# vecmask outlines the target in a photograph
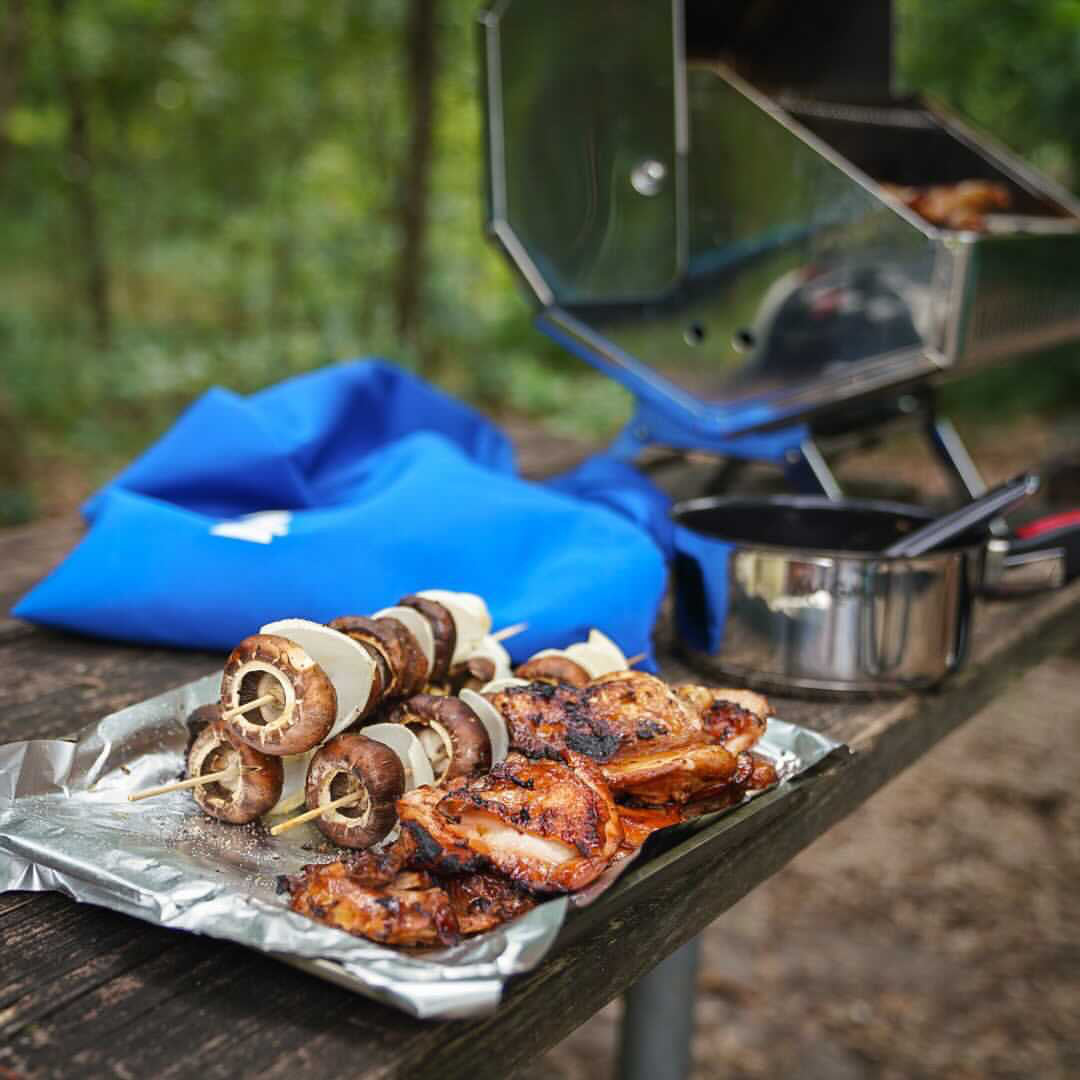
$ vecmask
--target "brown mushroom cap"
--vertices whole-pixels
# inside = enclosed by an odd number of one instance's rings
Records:
[[[423,686],[427,676],[428,666],[422,650],[410,631],[400,622],[390,617],[374,619],[363,616],[342,616],[330,621],[329,626],[372,648],[382,654],[389,669],[390,679],[384,690],[383,700],[405,696],[418,690]]]
[[[393,678],[390,666],[382,651],[367,641],[352,637],[355,642],[370,656],[375,666],[372,677],[372,683],[367,702],[358,719],[367,717],[381,705],[388,695],[388,690],[392,683]]]
[[[431,625],[435,646],[434,663],[428,681],[435,682],[443,680],[448,676],[457,638],[456,626],[449,610],[439,602],[411,594],[399,599],[399,605],[413,608],[426,618]]]
[[[406,675],[407,686],[403,686],[402,694],[418,693],[427,683],[430,673],[430,667],[421,645],[411,630],[400,620],[390,615],[385,615],[375,619],[376,623],[389,625],[400,645],[404,658],[404,668]]]
[[[337,695],[332,683],[321,667],[296,643],[278,635],[258,634],[245,639],[236,646],[225,665],[221,694],[225,713],[268,693],[276,700],[246,713],[228,718],[225,722],[231,735],[265,754],[283,756],[306,752],[319,744],[327,735],[336,719]]]
[[[567,657],[554,655],[547,655],[531,659],[518,667],[514,672],[515,676],[532,681],[541,681],[567,684],[577,688],[583,688],[590,683],[590,675],[583,667]]]
[[[468,706],[458,698],[427,694],[417,694],[397,706],[390,715],[389,721],[428,729],[440,740],[442,752],[432,762],[438,783],[490,769],[492,761],[492,747],[486,729]],[[445,755],[445,764],[437,768],[436,760]]]
[[[272,808],[281,796],[284,770],[280,758],[263,754],[231,736],[225,724],[218,718],[205,725],[192,744],[187,757],[187,775],[191,778],[238,766],[254,768],[258,771],[244,773],[234,779],[219,780],[192,789],[195,801],[208,815],[233,824],[244,824],[256,820]]]
[[[195,739],[201,734],[208,724],[218,719],[222,713],[220,703],[213,703],[199,706],[190,712],[185,719],[188,735],[187,746],[185,752],[185,758],[190,751]]]
[[[308,808],[313,809],[358,790],[364,795],[357,803],[336,808],[316,818],[317,827],[333,842],[344,847],[360,849],[367,848],[385,838],[397,822],[396,802],[405,792],[405,770],[396,753],[387,746],[359,734],[342,734],[330,740],[315,753],[308,770],[306,797]]]
[[[495,662],[490,657],[482,656],[476,656],[469,659],[453,668],[450,673],[452,692],[458,693],[463,689],[479,690],[494,679],[496,670]]]

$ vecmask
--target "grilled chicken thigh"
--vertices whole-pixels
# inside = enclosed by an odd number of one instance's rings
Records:
[[[508,687],[488,697],[507,722],[512,747],[531,757],[559,758],[567,748],[604,763],[618,751],[637,741],[683,735],[700,726],[691,710],[660,680],[645,673],[629,671],[603,676],[583,688],[535,682],[525,686]]]
[[[537,901],[529,894],[501,877],[491,873],[474,873],[449,879],[444,883],[462,935],[469,935],[488,930],[531,909]]]
[[[594,762],[568,751],[565,763],[548,760],[532,761],[514,753],[487,774],[454,781],[445,792],[422,788],[405,794],[398,802],[399,821],[417,846],[414,864],[450,873],[490,867],[514,882],[538,894],[578,890],[598,877],[614,858],[622,839],[622,827],[611,794]]]
[[[736,771],[736,758],[722,745],[699,733],[666,739],[657,746],[638,743],[621,750],[609,761],[599,767],[610,788],[621,796],[649,805],[684,804],[694,798],[701,798],[718,788],[728,786]]]
[[[386,883],[375,884],[342,861],[309,865],[298,876],[287,880],[293,910],[335,927],[379,943],[406,946],[452,944],[460,938],[458,920],[446,892],[427,875],[409,871],[397,875]]]
[[[747,691],[719,691],[688,685],[673,689],[661,680],[644,672],[624,671],[602,676],[583,688],[537,683],[506,688],[488,697],[507,722],[512,747],[531,757],[557,757],[570,748],[598,760],[604,777],[616,795],[650,804],[677,803],[703,798],[730,781],[736,769],[735,755],[753,745],[763,732],[769,707],[765,698]]]

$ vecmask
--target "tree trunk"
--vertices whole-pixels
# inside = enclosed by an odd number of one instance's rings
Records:
[[[405,42],[408,99],[410,107],[411,127],[408,154],[405,166],[401,216],[402,238],[395,291],[396,329],[403,339],[416,343],[420,340],[422,323],[421,304],[428,211],[429,186],[434,135],[435,97],[438,64],[437,43],[437,16],[438,0],[410,0]]]
[[[68,112],[67,177],[72,196],[72,209],[76,220],[84,264],[86,299],[91,315],[95,344],[102,349],[110,347],[112,329],[109,299],[109,271],[103,243],[99,209],[94,188],[95,163],[88,111],[86,105],[86,88],[73,63],[66,47],[64,22],[69,0],[52,0],[53,26],[56,66]]]
[[[0,174],[4,170],[10,150],[10,143],[6,135],[6,120],[11,109],[16,103],[25,60],[26,46],[26,0],[8,0],[6,13],[0,33]]]

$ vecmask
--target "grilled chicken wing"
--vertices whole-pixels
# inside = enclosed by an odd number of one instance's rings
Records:
[[[440,872],[461,872],[490,866],[518,885],[537,893],[556,893],[577,890],[597,878],[614,858],[622,839],[622,828],[612,796],[595,763],[580,755],[567,751],[565,763],[548,760],[532,761],[514,753],[484,776],[465,778],[450,784],[445,792],[422,788],[408,793],[397,802],[400,822],[416,844],[418,863]]]

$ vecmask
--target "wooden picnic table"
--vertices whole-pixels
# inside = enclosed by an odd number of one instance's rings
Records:
[[[533,973],[513,980],[498,1014],[479,1021],[421,1022],[240,946],[157,927],[48,892],[0,895],[0,1075],[66,1076],[76,1072],[125,1076],[282,1076],[294,1080],[341,1075],[470,1078],[505,1075],[540,1055],[674,951],[1043,659],[1080,643],[1079,580],[1064,589],[1020,600],[979,603],[971,658],[939,691],[890,699],[799,700],[771,695],[776,714],[847,742],[854,754],[829,764],[784,800],[697,847],[675,866],[625,890],[617,883],[603,919],[571,916],[565,941]],[[0,741],[65,735],[108,713],[220,668],[222,655],[122,645],[43,630],[0,616]],[[81,534],[77,520],[57,519],[0,533],[0,611],[60,560]],[[691,677],[672,650],[666,615],[657,629],[663,673],[673,679]]]

